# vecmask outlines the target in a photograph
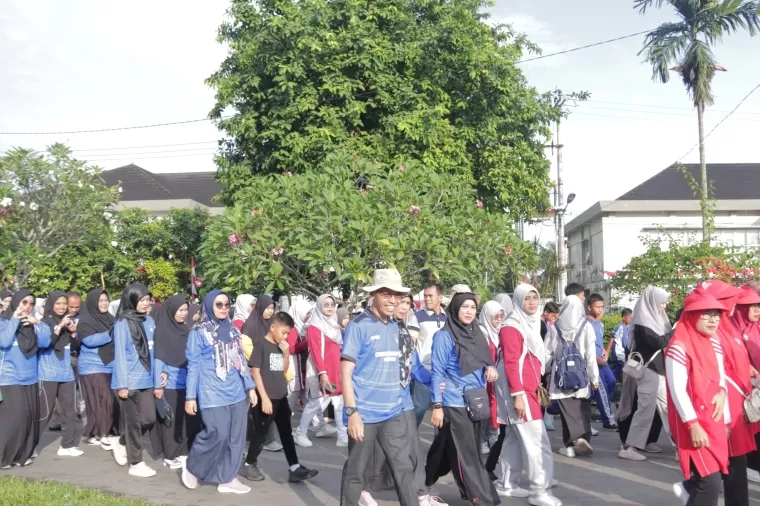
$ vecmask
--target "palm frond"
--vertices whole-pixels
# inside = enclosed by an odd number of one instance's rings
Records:
[[[653,75],[653,79],[665,83],[669,81],[669,68],[671,64],[678,63],[689,46],[690,42],[688,32],[685,31],[685,26],[681,23],[668,23],[669,26],[662,25],[656,30],[647,35],[645,45],[641,52],[646,52],[646,60],[652,65]]]
[[[724,0],[722,3],[708,9],[700,16],[696,26],[698,31],[704,35],[707,42],[711,45],[721,40],[723,35],[735,33],[741,30],[747,30],[752,37],[760,33],[760,15],[758,2],[754,1],[743,3],[739,0]]]
[[[681,73],[682,80],[695,106],[701,102],[708,106],[713,104],[714,100],[711,88],[711,83],[717,67],[714,55],[706,42],[695,40],[689,46],[685,52],[683,57]]]

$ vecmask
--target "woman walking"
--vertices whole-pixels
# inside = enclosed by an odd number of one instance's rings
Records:
[[[485,466],[486,469],[493,482],[497,479],[494,472],[500,456],[505,435],[504,426],[499,423],[495,383],[488,383],[487,388],[491,405],[491,416],[490,423],[483,423],[483,441],[484,449],[488,449]],[[482,307],[479,319],[482,333],[486,336],[493,361],[497,363],[499,359],[499,334],[506,316],[503,306],[495,301],[488,301]]]
[[[598,388],[599,375],[596,359],[595,344],[596,338],[592,327],[587,322],[583,303],[577,295],[570,295],[565,299],[557,322],[549,331],[546,347],[550,354],[548,363],[554,363],[550,389],[550,399],[559,401],[564,446],[558,451],[561,455],[572,458],[578,455],[588,455],[594,452],[589,442],[591,435],[590,414],[590,400],[591,390]],[[569,368],[575,367],[574,372],[581,376],[585,372],[587,383],[574,390],[563,389],[558,384],[556,372],[564,367]],[[578,354],[585,364],[576,363],[571,365],[570,362],[580,362],[567,354],[571,350],[574,345]],[[580,365],[585,365],[585,371],[580,369]]]
[[[445,326],[434,335],[432,353],[432,385],[446,384],[442,390],[438,388],[430,389],[433,406],[431,424],[439,430],[427,455],[425,486],[430,487],[441,477],[452,472],[462,498],[474,504],[489,506],[500,504],[500,499],[481,461],[480,450],[481,424],[490,422],[490,407],[486,390],[486,383],[496,381],[498,377],[485,336],[481,332],[476,316],[477,312],[476,296],[472,293],[457,293],[452,297]]]
[[[188,451],[201,427],[200,417],[187,415],[185,411],[187,367],[186,351],[188,338],[191,327],[187,322],[188,304],[182,295],[171,295],[156,312],[156,327],[154,337],[154,395],[156,399],[164,399],[172,412],[172,420],[157,420],[151,432],[151,442],[155,453],[163,456],[164,465],[173,469],[182,468],[182,461],[187,458]]]
[[[0,390],[3,399],[0,405],[0,469],[8,469],[14,465],[28,465],[32,463],[32,456],[39,441],[38,368],[38,348],[50,346],[51,338],[50,327],[36,320],[30,314],[34,306],[35,298],[29,290],[20,290],[13,294],[12,299],[0,318]]]
[[[240,468],[245,447],[248,405],[256,406],[257,398],[252,379],[244,358],[241,334],[229,319],[230,305],[228,296],[220,290],[212,290],[204,298],[201,322],[190,331],[187,346],[187,395],[185,407],[187,415],[194,416],[199,412],[204,426],[195,439],[187,459],[183,464],[182,481],[187,488],[195,490],[200,482],[216,484],[220,493],[247,494],[251,489],[236,478]]]
[[[76,391],[75,375],[71,364],[71,346],[76,330],[76,325],[67,314],[68,310],[68,302],[67,293],[60,291],[54,291],[48,297],[45,303],[43,321],[51,330],[51,341],[50,346],[39,349],[39,383],[41,389],[39,399],[40,410],[39,429],[40,436],[45,432],[58,400],[61,429],[61,445],[57,453],[58,456],[79,457],[84,453],[77,448],[76,431],[77,420],[75,403]]]
[[[760,296],[750,285],[742,287],[742,293],[737,301],[736,308],[732,320],[746,347],[753,372],[760,369]],[[760,450],[754,450],[747,455],[747,472],[748,480],[760,484]],[[760,432],[757,432],[758,426],[754,438],[756,447],[760,447]]]
[[[143,284],[137,283],[126,287],[122,295],[113,330],[114,352],[114,361],[111,385],[117,395],[120,408],[120,439],[114,442],[112,451],[114,459],[119,466],[129,465],[129,475],[144,478],[155,476],[156,472],[143,461],[142,435],[155,424],[156,410],[153,394],[154,381],[152,373],[154,322],[147,312],[151,305],[151,293]]]
[[[288,313],[294,320],[294,327],[291,331],[288,337],[288,344],[290,348],[291,359],[290,366],[294,374],[293,378],[289,383],[289,405],[291,412],[295,412],[295,408],[299,400],[305,405],[307,401],[305,398],[306,388],[306,374],[308,355],[308,342],[306,339],[306,325],[311,316],[314,306],[312,302],[302,299],[298,299],[289,308]]]
[[[717,506],[721,487],[721,473],[728,473],[728,447],[726,431],[731,422],[729,410],[725,409],[726,389],[722,348],[716,333],[726,308],[722,304],[703,290],[698,288],[684,299],[684,309],[672,339],[666,351],[667,395],[669,423],[678,454],[681,468],[685,481],[673,484],[674,494],[687,506]]]
[[[242,328],[245,323],[254,309],[257,300],[252,294],[240,294],[236,299],[235,304],[235,308],[232,322],[238,330],[242,330]]]
[[[119,413],[115,403],[115,396],[111,387],[112,371],[114,356],[114,347],[111,333],[115,319],[109,311],[109,297],[107,291],[100,289],[94,289],[88,293],[80,313],[80,317],[77,327],[77,338],[81,344],[78,359],[79,377],[86,408],[87,420],[83,435],[89,445],[101,445],[104,450],[112,450],[112,436],[118,429]]]

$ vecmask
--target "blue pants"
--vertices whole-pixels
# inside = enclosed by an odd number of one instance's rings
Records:
[[[223,484],[231,482],[236,476],[242,463],[242,459],[245,449],[248,405],[246,399],[233,405],[201,409],[200,415],[203,423],[203,430],[197,435],[188,455],[187,466],[188,471],[202,482],[216,484]]]
[[[616,380],[622,383],[623,377],[623,371],[624,363],[619,361],[614,362],[610,361],[608,365],[612,371],[614,376],[615,376]]]
[[[615,423],[612,413],[611,400],[616,388],[616,379],[609,365],[599,366],[599,389],[593,392],[593,398],[600,412],[604,427],[610,427]]]
[[[418,427],[422,422],[427,410],[431,403],[431,398],[430,387],[413,379],[412,382],[412,400],[414,405],[414,409]]]

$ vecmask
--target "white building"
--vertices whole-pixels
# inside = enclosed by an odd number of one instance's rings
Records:
[[[598,202],[568,223],[565,228],[568,253],[568,283],[579,282],[592,292],[600,292],[610,301],[609,275],[625,267],[631,258],[646,252],[642,238],[670,236],[684,242],[702,239],[700,203],[682,173],[669,167],[615,200]],[[760,247],[760,164],[708,164],[708,176],[714,183],[716,204],[715,213],[715,236],[713,242],[738,246]],[[699,181],[700,168],[698,164],[686,165],[687,170]]]

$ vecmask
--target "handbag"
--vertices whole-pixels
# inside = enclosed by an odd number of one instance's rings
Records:
[[[744,392],[732,379],[726,376],[727,381],[731,383],[744,398],[743,407],[743,415],[745,423],[754,423],[760,421],[760,389],[756,388],[753,388],[750,393],[746,394]]]
[[[476,422],[490,419],[491,414],[489,397],[486,388],[474,388],[463,392],[463,395],[468,415],[471,421]]]
[[[155,399],[156,410],[158,415],[164,423],[165,425],[169,425],[172,422],[174,414],[172,408],[163,396],[159,399]]]
[[[549,393],[545,387],[541,383],[537,388],[537,399],[540,406],[544,408],[551,405],[551,401]],[[531,367],[533,370],[535,376],[536,373],[535,368],[532,361],[530,361]],[[539,375],[539,381],[542,379]],[[526,409],[530,409],[527,406]]]
[[[643,358],[640,353],[632,351],[623,368],[623,373],[637,380],[639,380],[643,378],[645,371],[648,366],[662,350],[657,350],[648,361],[644,362]]]

